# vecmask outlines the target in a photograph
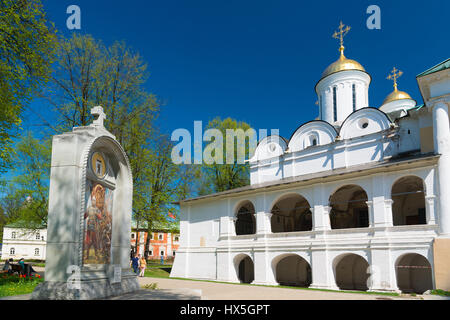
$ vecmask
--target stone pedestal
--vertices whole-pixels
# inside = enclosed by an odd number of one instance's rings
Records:
[[[133,187],[131,169],[126,154],[113,135],[103,127],[104,114],[101,107],[95,107],[91,111],[96,119],[90,126],[74,128],[72,132],[62,134],[53,137],[50,182],[45,282],[37,286],[32,295],[32,299],[94,299],[127,293],[140,290],[136,275],[132,272],[129,265]]]

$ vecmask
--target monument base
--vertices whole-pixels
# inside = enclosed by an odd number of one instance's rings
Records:
[[[100,299],[113,296],[117,296],[137,291],[141,289],[139,285],[137,276],[126,278],[122,278],[122,281],[117,283],[112,283],[107,279],[101,279],[86,281],[81,281],[79,289],[68,289],[68,282],[45,282],[38,285],[32,293],[31,298],[33,300],[89,300]]]

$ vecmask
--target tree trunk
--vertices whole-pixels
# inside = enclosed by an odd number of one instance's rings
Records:
[[[144,256],[147,261],[148,259],[149,247],[151,235],[152,233],[152,223],[151,221],[147,221],[147,237],[145,242],[144,251]]]

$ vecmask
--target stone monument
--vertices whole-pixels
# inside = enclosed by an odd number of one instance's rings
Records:
[[[83,127],[76,127],[70,132],[53,136],[49,199],[48,226],[45,281],[36,287],[31,299],[94,299],[123,294],[139,290],[137,277],[130,268],[130,242],[133,186],[131,168],[127,157],[123,149],[112,134],[106,130],[103,124],[105,117],[102,107],[98,106],[90,110],[95,119],[91,125]]]

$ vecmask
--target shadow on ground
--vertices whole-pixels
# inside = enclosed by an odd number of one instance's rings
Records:
[[[160,289],[153,290],[149,289],[143,289],[136,292],[126,294],[119,296],[113,297],[109,297],[101,300],[201,300],[201,290],[187,289],[172,290]]]

